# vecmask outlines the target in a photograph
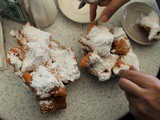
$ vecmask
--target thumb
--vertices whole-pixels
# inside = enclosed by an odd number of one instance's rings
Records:
[[[103,22],[107,22],[114,13],[122,6],[130,0],[111,0],[111,1],[104,11],[103,11],[101,15],[101,19]]]

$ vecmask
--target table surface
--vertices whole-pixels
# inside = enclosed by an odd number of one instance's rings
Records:
[[[90,119],[99,120],[114,120],[122,116],[128,112],[128,103],[126,99],[123,91],[119,88],[118,83],[118,77],[105,82],[99,82],[96,78],[85,71],[81,68],[81,77],[75,82],[68,85],[67,88],[68,94],[67,99],[68,107],[64,110],[60,110],[54,113],[50,113],[42,115],[40,114],[38,102],[35,99],[34,95],[28,90],[19,82],[20,78],[19,78],[14,75],[12,66],[8,66],[8,69],[4,71],[0,71],[0,117],[5,119],[28,120],[26,119],[35,120],[44,120],[42,119],[51,120],[75,120],[73,119],[82,120],[86,120]],[[57,6],[59,13],[55,23],[44,30],[52,33],[54,39],[60,41],[62,45],[69,46],[73,48],[75,52],[79,63],[81,56],[81,51],[80,46],[77,41],[78,37],[86,32],[87,24],[79,24],[71,21],[66,18],[60,11],[57,4]],[[131,41],[131,43],[133,50],[137,55],[139,59],[140,63],[140,69],[145,73],[150,74],[155,76],[157,73],[160,66],[160,42],[150,46],[143,46]],[[13,46],[17,45],[16,41],[8,33],[14,28],[20,28],[22,25],[9,20],[3,19],[4,35],[6,50],[7,51]],[[119,18],[123,8],[121,8],[110,20],[106,25],[109,26],[121,26]],[[144,2],[148,4],[157,9],[157,6],[155,2],[151,0],[132,0],[132,2],[137,1]]]

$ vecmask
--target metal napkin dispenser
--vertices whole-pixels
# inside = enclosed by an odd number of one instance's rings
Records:
[[[26,10],[25,3],[24,5],[24,0],[0,0],[0,13],[3,18],[11,19],[12,20],[23,23],[30,22],[33,26],[34,24],[34,23],[31,13],[27,13]]]

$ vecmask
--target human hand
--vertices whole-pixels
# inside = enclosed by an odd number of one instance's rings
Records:
[[[160,120],[160,80],[155,77],[145,74],[144,74],[137,70],[133,67],[131,67],[130,70],[121,70],[119,73],[119,74],[121,78],[119,82],[121,89],[125,91],[128,102],[129,100],[129,105],[130,111],[135,118],[139,120]]]
[[[107,22],[112,15],[122,6],[129,1],[131,0],[103,0],[97,5],[102,6],[107,6],[105,10],[102,12],[101,17],[102,22]],[[94,20],[96,17],[97,4],[91,4],[90,7],[90,20],[93,21],[94,21]]]

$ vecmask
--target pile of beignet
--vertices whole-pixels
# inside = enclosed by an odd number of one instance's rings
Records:
[[[122,28],[119,27],[111,28],[110,29],[104,26],[101,26],[96,23],[93,23],[89,26],[87,34],[82,37],[80,37],[79,41],[82,45],[82,49],[84,54],[84,56],[81,60],[80,66],[83,68],[87,69],[92,74],[98,77],[100,81],[104,81],[109,79],[113,76],[117,74],[118,74],[121,69],[128,69],[132,66],[135,66],[138,70],[139,68],[139,61],[137,57],[133,52],[130,45],[130,42]]]
[[[7,62],[14,66],[14,68],[15,74],[22,78],[23,81],[30,89],[35,95],[37,100],[38,100],[41,108],[41,112],[44,113],[49,112],[53,112],[59,109],[65,109],[67,104],[66,102],[66,98],[67,94],[64,83],[65,84],[70,82],[71,81],[72,82],[80,77],[80,72],[78,68],[76,59],[75,55],[73,51],[70,47],[66,48],[62,46],[57,42],[51,40],[51,34],[40,30],[32,26],[28,23],[23,28],[19,30],[15,30],[11,31],[11,35],[15,37],[20,46],[11,48],[8,53],[7,56]]]
[[[70,47],[66,48],[60,45],[58,42],[51,40],[51,34],[40,30],[32,26],[29,23],[19,30],[13,30],[10,34],[15,37],[19,45],[10,49],[7,55],[7,62],[14,66],[14,70],[16,75],[22,78],[23,81],[30,89],[35,95],[40,105],[42,113],[50,112],[54,112],[59,109],[65,109],[67,105],[66,100],[67,93],[65,88],[65,84],[69,83],[74,81],[80,77],[80,72],[78,68],[76,59],[75,55],[73,51]],[[79,41],[82,45],[82,49],[84,52],[84,56],[81,60],[80,66],[90,71],[90,73],[98,77],[100,81],[104,81],[109,79],[114,75],[118,74],[119,70],[124,69],[129,69],[131,65],[139,69],[139,62],[137,57],[132,51],[129,40],[126,35],[122,28],[114,27],[116,28],[108,29],[107,27],[101,26],[96,23],[90,25],[88,29],[88,33],[79,39]]]

